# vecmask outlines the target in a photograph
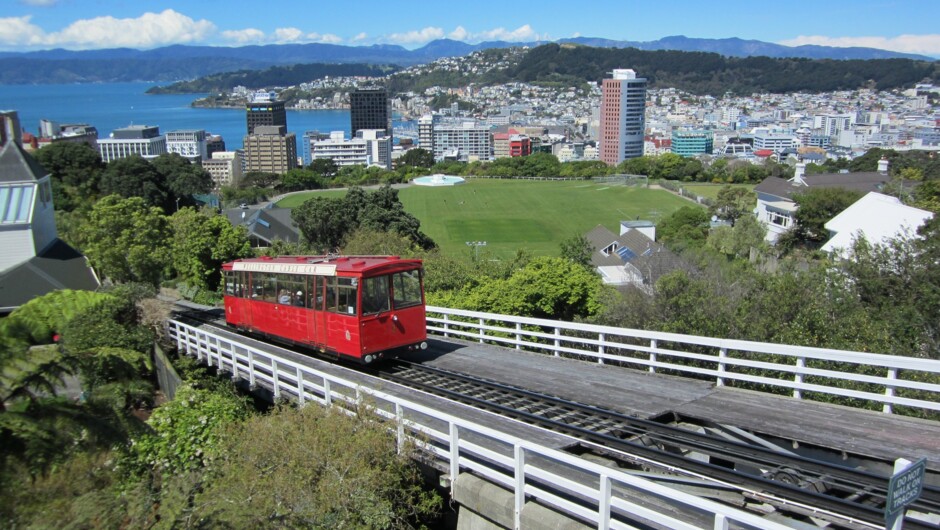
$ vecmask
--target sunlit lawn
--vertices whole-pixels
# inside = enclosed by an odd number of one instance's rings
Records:
[[[714,199],[716,199],[719,191],[729,184],[719,184],[695,183],[693,184],[682,184],[682,187],[699,196]],[[732,187],[739,187],[751,190],[755,188],[755,184],[731,184]]]
[[[560,241],[574,235],[583,234],[600,224],[619,234],[619,221],[640,219],[657,221],[680,207],[693,204],[666,191],[592,183],[588,181],[539,181],[470,179],[466,184],[452,187],[430,187],[412,186],[399,191],[399,196],[406,210],[420,220],[422,229],[447,253],[468,253],[473,251],[466,242],[487,242],[479,251],[497,258],[511,257],[518,249],[526,249],[537,255],[558,255]],[[278,207],[292,207],[300,204],[316,192],[294,195],[278,203]],[[343,192],[334,192],[328,196],[337,196]]]

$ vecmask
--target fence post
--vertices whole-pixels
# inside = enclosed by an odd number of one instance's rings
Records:
[[[478,330],[479,339],[479,343],[484,344],[485,332],[483,328],[485,324],[485,323],[484,319],[480,318],[478,320],[479,327]]]
[[[890,380],[896,380],[897,378],[898,372],[897,368],[889,368],[887,378]],[[885,395],[888,399],[894,396],[894,386],[888,383],[885,389]],[[883,412],[887,414],[893,414],[893,407],[891,402],[885,402],[883,406]]]
[[[404,448],[405,437],[404,428],[403,408],[402,408],[401,404],[396,402],[395,405],[395,409],[397,429],[397,450],[398,454],[401,454]]]
[[[328,407],[332,405],[330,380],[324,377],[323,380],[324,404]]]
[[[554,356],[558,357],[560,354],[558,350],[560,346],[560,342],[561,330],[558,326],[554,330],[554,334],[556,338],[554,340]]]
[[[724,361],[727,357],[727,349],[722,347],[719,351],[718,364],[718,376],[716,382],[716,386],[724,386],[724,378],[720,376],[725,373],[725,365]]]
[[[444,336],[445,338],[449,338],[449,315],[446,313],[443,314],[444,326]]]
[[[729,523],[725,515],[721,514],[716,514],[714,522],[714,527],[713,525],[714,530],[729,530]]]
[[[515,474],[514,517],[514,529],[521,529],[521,515],[525,501],[525,455],[523,446],[522,448],[517,442],[514,447],[514,459],[515,463],[514,467]]]
[[[657,354],[655,350],[658,346],[658,341],[655,339],[651,339],[650,344],[651,351],[649,358],[651,363],[655,363],[657,360]],[[649,373],[656,373],[656,366],[650,364],[649,369]]]
[[[248,359],[249,381],[249,387],[253,389],[256,387],[255,372],[253,354],[252,350],[246,350]]]
[[[298,394],[298,402],[302,407],[305,403],[305,393],[303,381],[303,375],[301,370],[299,366],[295,370],[296,375],[296,379]]]
[[[449,466],[451,487],[452,492],[459,473],[459,437],[458,426],[451,421],[449,425],[450,443],[450,459]]]
[[[599,364],[605,364],[605,360],[603,356],[606,351],[605,345],[603,343],[606,339],[605,333],[599,333],[598,339],[601,344],[599,344],[598,351],[599,354],[598,361]]]
[[[607,530],[610,526],[610,517],[611,491],[611,482],[609,476],[604,474],[599,475],[600,484],[599,482],[598,530]]]
[[[517,344],[516,342],[515,349],[520,351],[521,347],[519,343],[522,340],[520,330],[521,332],[521,323],[517,321],[516,326],[516,338]]]
[[[278,399],[280,397],[280,393],[278,377],[277,363],[276,359],[272,358],[271,361],[272,372],[273,390],[274,399]]]
[[[805,368],[805,357],[798,357],[796,360],[796,368],[799,370]],[[803,382],[803,373],[797,372],[794,378],[796,384],[801,385]],[[793,392],[793,397],[800,400],[802,396],[801,389],[795,388]]]

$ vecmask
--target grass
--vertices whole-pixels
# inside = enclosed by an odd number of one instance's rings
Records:
[[[471,252],[466,243],[472,241],[484,241],[488,244],[479,253],[502,259],[510,257],[519,249],[525,249],[536,255],[558,255],[560,241],[575,235],[582,235],[600,224],[619,234],[619,221],[640,219],[657,221],[681,207],[693,204],[666,191],[594,183],[587,181],[539,181],[470,179],[466,184],[452,187],[429,187],[413,186],[399,190],[399,196],[406,210],[421,221],[421,228],[447,253],[454,254]],[[295,207],[316,193],[338,196],[345,192],[330,191],[294,195],[279,202],[278,207]]]
[[[719,191],[729,184],[718,184],[697,183],[693,184],[682,184],[682,187],[689,191],[699,196],[707,198],[716,199]],[[729,186],[745,188],[752,191],[756,186],[753,184],[731,184]]]

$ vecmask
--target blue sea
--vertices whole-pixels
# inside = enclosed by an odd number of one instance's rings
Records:
[[[167,95],[149,95],[145,93],[152,83],[106,83],[102,84],[29,85],[0,85],[0,110],[17,110],[22,129],[37,135],[40,119],[46,119],[62,123],[87,123],[96,127],[100,138],[106,138],[114,129],[134,125],[156,125],[164,132],[180,129],[201,129],[224,138],[227,150],[241,148],[246,129],[245,109],[211,109],[190,107],[191,102],[203,94]],[[344,131],[349,135],[350,119],[349,110],[309,110],[301,111],[287,110],[287,128],[300,138],[305,131],[316,130],[323,132]]]

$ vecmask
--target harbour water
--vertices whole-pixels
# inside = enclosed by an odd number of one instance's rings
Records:
[[[46,119],[62,123],[86,123],[96,127],[101,138],[106,138],[114,129],[133,125],[156,125],[164,132],[180,129],[201,129],[224,138],[227,149],[241,148],[246,130],[245,109],[197,108],[189,105],[202,94],[166,95],[149,95],[145,93],[152,83],[108,83],[104,84],[30,85],[0,85],[0,110],[17,110],[23,130],[37,135],[40,119]],[[350,120],[348,110],[287,110],[287,128],[300,138],[305,131],[316,130],[323,132],[344,131],[349,136]]]

